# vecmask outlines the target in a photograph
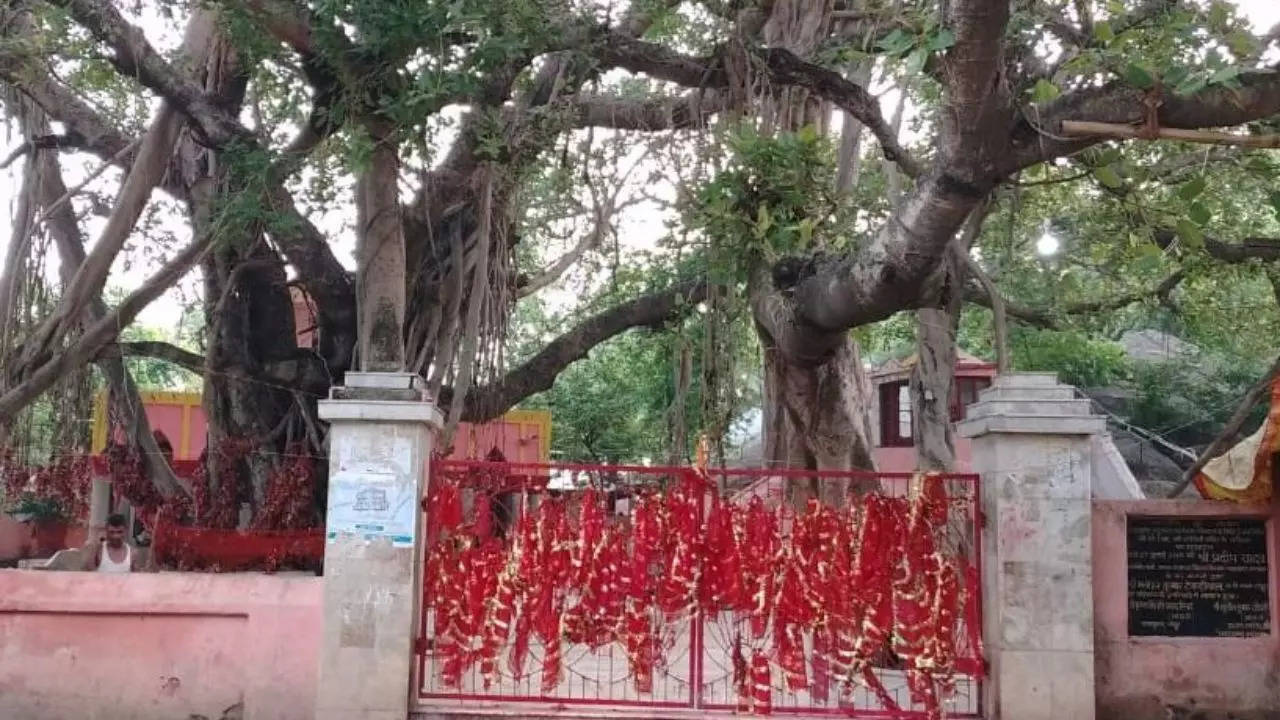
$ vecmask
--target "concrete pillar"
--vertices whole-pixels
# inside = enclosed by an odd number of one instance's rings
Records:
[[[1075,399],[1072,387],[1060,384],[1053,374],[1020,373],[1001,376],[981,396],[957,431],[973,441],[972,467],[982,480],[981,504],[986,523],[983,544],[983,592],[984,644],[990,664],[989,682],[984,697],[984,717],[994,720],[1092,720],[1095,714],[1091,531],[1091,436],[1105,431],[1105,419],[1091,414],[1089,401]]]
[[[111,481],[105,477],[94,477],[91,481],[91,488],[89,506],[89,518],[87,528],[87,541],[96,542],[105,535],[106,521],[110,514],[111,494]]]
[[[419,376],[401,373],[348,373],[345,386],[331,390],[331,399],[319,403],[319,416],[330,422],[329,481],[324,568],[324,621],[315,717],[319,720],[405,720],[409,708],[413,635],[419,610],[421,564],[416,545],[423,534],[420,502],[425,490],[425,474],[435,431],[441,426],[440,412],[428,401]]]

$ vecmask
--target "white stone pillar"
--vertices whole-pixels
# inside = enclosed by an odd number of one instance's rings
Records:
[[[408,373],[348,373],[345,386],[331,390],[331,399],[319,403],[319,416],[330,423],[329,482],[324,569],[324,623],[315,717],[319,720],[405,720],[409,707],[413,639],[420,602],[421,553],[416,549],[424,533],[420,507],[434,434],[441,424],[441,414],[426,397],[421,378]]]
[[[105,535],[106,521],[110,514],[111,494],[111,481],[106,477],[94,476],[92,480],[89,505],[89,517],[87,527],[87,542],[95,543]]]
[[[1022,373],[1000,376],[968,411],[968,417],[957,430],[973,441],[972,469],[982,477],[981,505],[986,524],[982,545],[984,644],[991,670],[984,698],[984,717],[994,720],[1092,720],[1095,716],[1094,645],[1091,545],[1091,436],[1105,431],[1105,419],[1091,414],[1089,401],[1075,399],[1073,388],[1058,383],[1053,374]]]

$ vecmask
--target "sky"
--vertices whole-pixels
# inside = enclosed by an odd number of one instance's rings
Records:
[[[139,323],[164,329],[176,329],[184,303],[198,297],[199,277],[194,272],[182,281],[179,287],[145,309],[139,318]],[[653,206],[640,205],[626,212],[618,221],[621,245],[642,248],[662,233],[655,225],[663,219]],[[350,220],[345,209],[325,212],[316,221],[318,226],[331,237],[336,254],[343,263],[352,266],[354,245]],[[1235,0],[1235,4],[1251,22],[1258,33],[1265,32],[1280,22],[1280,0]],[[109,283],[129,290],[142,282],[148,274],[147,263],[138,261],[142,257],[135,251],[129,267],[119,260]],[[15,210],[15,197],[21,182],[21,161],[0,172],[0,207],[6,207],[11,218]],[[157,17],[143,17],[139,20],[152,42],[159,47],[173,46],[179,39],[174,32],[165,32],[166,25]],[[68,186],[73,187],[98,164],[80,155],[62,163]],[[178,243],[186,244],[190,236],[183,217],[177,212],[161,222],[161,227],[174,236]],[[90,243],[101,231],[106,219],[89,215],[83,224]],[[572,302],[573,293],[565,289],[552,289],[547,290],[549,304],[555,305]],[[0,259],[8,242],[11,223],[0,223]],[[890,92],[880,96],[886,115],[890,114],[895,98]],[[16,146],[18,139],[15,127],[11,128],[4,140],[7,148]],[[107,184],[120,177],[118,172],[110,171],[102,176]],[[158,190],[152,198],[164,196]]]

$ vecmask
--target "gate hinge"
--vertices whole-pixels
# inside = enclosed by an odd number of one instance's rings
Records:
[[[977,513],[977,519],[979,527],[983,529],[987,529],[987,514],[980,510]]]
[[[425,512],[428,510],[428,498],[424,496],[420,500],[419,504],[422,511]]]
[[[424,636],[415,637],[413,648],[415,654],[420,655],[425,654],[428,648],[428,639]]]

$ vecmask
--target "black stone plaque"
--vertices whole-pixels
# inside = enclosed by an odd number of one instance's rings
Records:
[[[1176,636],[1243,637],[1269,634],[1271,628],[1266,528],[1263,518],[1213,518],[1129,517],[1127,531],[1129,635],[1134,636]]]

